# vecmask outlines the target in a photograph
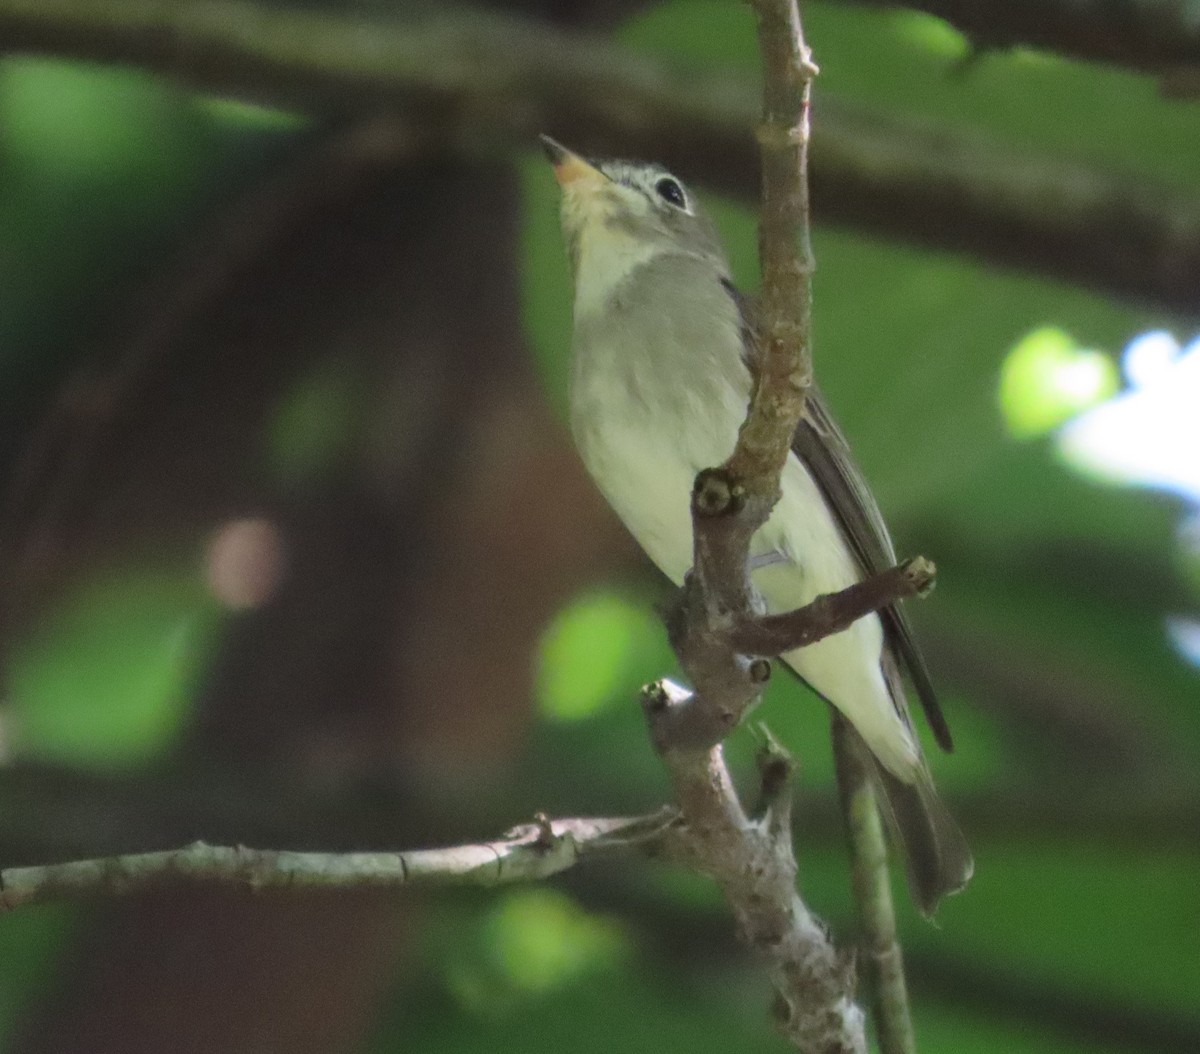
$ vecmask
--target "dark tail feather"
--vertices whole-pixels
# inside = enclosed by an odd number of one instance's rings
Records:
[[[913,784],[904,783],[871,758],[882,790],[881,809],[894,840],[900,844],[904,854],[910,891],[917,906],[928,918],[934,914],[942,898],[963,888],[975,870],[973,858],[962,832],[937,793],[928,770],[922,765]]]

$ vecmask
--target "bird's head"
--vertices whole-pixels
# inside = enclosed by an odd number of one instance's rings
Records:
[[[714,226],[684,183],[658,163],[587,159],[544,135],[540,138],[562,192],[562,225],[577,285],[586,272],[600,267],[607,272],[605,285],[614,285],[627,272],[657,256],[667,254],[686,255],[709,260],[723,273],[728,267]]]

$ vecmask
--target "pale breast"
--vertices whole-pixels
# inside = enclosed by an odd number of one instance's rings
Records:
[[[599,309],[590,290],[586,304],[577,303],[571,390],[571,427],[585,465],[610,504],[655,564],[676,583],[681,583],[692,562],[690,494],[696,472],[724,461],[731,452],[748,404],[751,380],[742,360],[740,316],[711,262],[662,255],[636,268],[625,281],[614,286]],[[784,471],[782,500],[752,546],[753,555],[777,553],[785,558],[757,569],[753,575],[771,610],[786,611],[858,581],[859,570],[839,526],[803,463],[793,455]],[[785,656],[789,665],[852,720],[888,767],[898,771],[912,764],[915,749],[898,718],[879,666],[884,638],[878,617],[870,615],[842,633]]]
[[[653,560],[672,580],[680,583],[691,562],[690,491],[696,472],[722,461],[732,449],[749,394],[750,378],[741,361],[739,320],[735,306],[720,285],[721,275],[711,262],[684,256],[661,254],[633,270],[611,290],[600,308],[590,287],[587,300],[577,300],[571,387],[571,423],[575,441],[587,468],[615,510]]]

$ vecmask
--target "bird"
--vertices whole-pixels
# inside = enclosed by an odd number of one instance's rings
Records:
[[[728,458],[747,412],[760,345],[756,301],[736,288],[718,233],[690,188],[659,163],[587,158],[544,135],[540,139],[561,190],[561,225],[573,279],[573,322],[568,414],[573,441],[591,478],[650,559],[674,583],[681,586],[693,560],[690,493],[697,473]],[[817,642],[780,656],[799,678],[844,716],[868,749],[884,816],[903,853],[912,900],[931,916],[944,896],[965,887],[975,866],[966,840],[935,787],[909,712],[903,674],[907,673],[940,747],[953,749],[950,733],[904,612],[895,604]],[[770,611],[790,611],[895,565],[895,553],[883,516],[817,386],[811,386],[782,476],[779,502],[751,542],[751,578]]]

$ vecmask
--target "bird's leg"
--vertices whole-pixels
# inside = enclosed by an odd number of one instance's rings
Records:
[[[791,562],[788,556],[778,550],[771,550],[765,553],[749,557],[748,568],[751,573],[766,567],[778,564]]]

